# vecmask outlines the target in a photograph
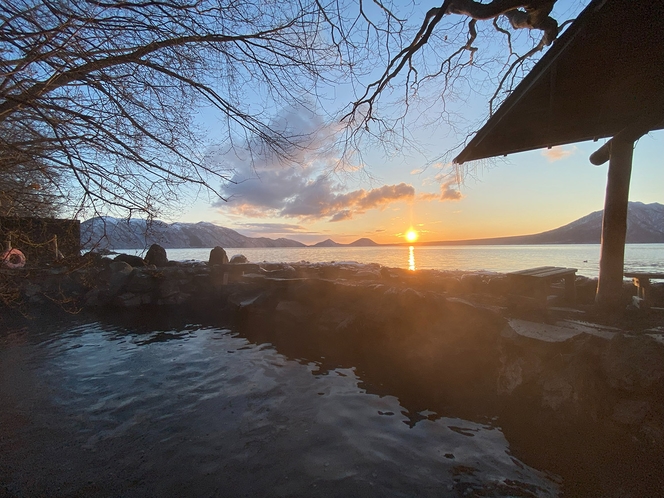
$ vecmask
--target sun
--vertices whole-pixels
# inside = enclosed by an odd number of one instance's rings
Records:
[[[405,237],[408,242],[414,242],[418,239],[419,235],[418,232],[413,229],[409,229],[405,234]]]

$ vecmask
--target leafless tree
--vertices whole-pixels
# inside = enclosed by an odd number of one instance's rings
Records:
[[[280,107],[293,102],[303,105],[325,99],[338,83],[360,90],[345,119],[354,138],[358,129],[375,135],[394,130],[376,111],[380,97],[402,85],[405,90],[399,112],[387,107],[392,117],[403,116],[411,100],[420,94],[424,81],[443,81],[436,91],[441,96],[452,95],[467,71],[485,71],[496,89],[492,102],[511,82],[524,58],[554,41],[560,27],[549,14],[556,0],[494,0],[486,4],[471,0],[444,0],[441,6],[428,11],[414,34],[409,29],[412,19],[389,2],[356,0],[25,0],[0,0],[0,154],[14,159],[0,165],[0,175],[22,175],[20,168],[39,171],[63,191],[80,194],[80,206],[131,215],[137,213],[153,215],[164,207],[182,200],[180,186],[191,185],[216,192],[216,186],[229,178],[223,167],[205,161],[207,130],[197,129],[195,117],[202,105],[214,110],[221,118],[214,138],[230,151],[239,142],[265,148],[286,156],[301,142],[286,131],[270,128],[270,118]],[[479,20],[492,20],[494,31],[504,38],[508,49],[507,61],[497,73],[478,63],[478,24]],[[517,55],[513,48],[511,30],[523,28],[542,34],[525,54]],[[362,80],[380,65],[385,71],[371,84]]]
[[[359,66],[346,8],[336,1],[326,4],[318,0],[290,1],[264,0],[128,0],[1,0],[0,5],[0,130],[0,149],[5,156],[24,157],[50,168],[82,193],[82,205],[102,206],[131,215],[137,212],[153,214],[179,197],[183,183],[213,190],[226,177],[223,170],[205,162],[205,133],[194,125],[196,114],[203,104],[214,109],[221,118],[214,137],[229,149],[240,140],[286,155],[298,142],[282,130],[270,129],[268,116],[288,102],[314,100],[321,84],[357,73]]]
[[[344,117],[352,125],[349,138],[362,141],[367,132],[377,138],[389,137],[388,142],[396,135],[402,139],[408,136],[407,118],[414,102],[423,106],[427,113],[435,115],[431,122],[453,129],[463,142],[473,133],[473,127],[458,126],[464,117],[455,113],[448,104],[458,98],[466,102],[478,97],[486,103],[490,115],[536,60],[536,55],[555,41],[559,33],[571,20],[560,23],[550,15],[557,0],[494,0],[484,3],[474,0],[444,0],[441,5],[428,11],[414,33],[408,35],[405,29],[401,40],[405,40],[403,45],[394,50],[379,77],[365,86]],[[588,2],[577,1],[573,10]]]
[[[37,163],[23,162],[7,169],[0,177],[0,216],[43,217],[58,217],[66,206],[68,199],[68,194],[59,187],[60,182],[55,171]]]
[[[57,217],[67,206],[69,195],[67,190],[62,188],[62,180],[57,170],[48,166],[35,157],[45,154],[45,150],[36,151],[37,147],[29,147],[25,146],[22,148],[0,149],[0,216],[20,216]],[[26,137],[20,137],[10,128],[0,127],[0,135],[5,142],[12,143],[20,142],[26,144]]]

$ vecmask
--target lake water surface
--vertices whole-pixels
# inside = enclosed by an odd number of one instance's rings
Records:
[[[292,262],[307,261],[311,262],[354,261],[362,263],[378,263],[384,266],[399,268],[507,272],[539,266],[560,266],[577,268],[580,276],[597,277],[599,268],[600,246],[596,244],[565,244],[561,245],[504,245],[450,246],[416,246],[411,248],[403,246],[312,248],[227,248],[229,257],[235,254],[243,254],[252,262]],[[627,244],[625,252],[625,271],[664,272],[664,244]],[[167,249],[168,256],[172,261],[193,260],[208,261],[210,249],[191,248],[187,249]],[[140,254],[144,251],[130,249],[118,251]]]
[[[353,368],[321,369],[319,362],[285,357],[269,344],[255,344],[226,328],[201,325],[170,326],[157,323],[159,316],[130,322],[39,323],[2,330],[0,343],[0,492],[13,496],[353,496],[372,497],[395,496],[557,496],[558,488],[555,477],[531,468],[514,457],[500,428],[487,421],[470,421],[431,412],[410,414],[395,395],[373,393]]]

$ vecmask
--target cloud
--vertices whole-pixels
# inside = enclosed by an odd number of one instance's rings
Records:
[[[440,194],[432,193],[422,193],[418,195],[418,200],[426,202],[429,201],[437,200],[440,198]]]
[[[257,233],[262,233],[260,232],[281,234],[292,233],[313,233],[306,228],[300,225],[276,223],[241,223],[240,226],[245,227],[251,231]]]
[[[555,162],[563,159],[575,153],[577,149],[576,145],[566,149],[561,146],[555,146],[548,149],[542,150],[542,155],[547,158],[548,162]]]
[[[437,200],[441,202],[448,201],[456,201],[460,200],[464,197],[458,188],[458,184],[455,180],[450,180],[440,185],[440,193],[423,193],[418,196],[418,199],[422,201],[432,201]]]
[[[352,214],[350,210],[344,210],[335,214],[329,221],[332,222],[336,222],[341,221],[352,218]]]
[[[299,191],[285,201],[278,214],[282,216],[309,219],[318,219],[330,217],[330,221],[338,221],[350,219],[357,214],[361,214],[370,209],[383,208],[393,202],[414,199],[415,191],[413,187],[404,183],[396,185],[387,185],[369,190],[360,189],[344,193],[341,186],[333,183],[329,177],[321,175],[315,179],[302,186]]]
[[[337,123],[325,123],[321,117],[303,106],[286,110],[270,125],[272,129],[291,137],[293,144],[286,160],[250,144],[231,150],[214,150],[209,154],[210,162],[230,172],[231,179],[220,187],[228,202],[218,201],[215,206],[231,213],[255,218],[274,217],[286,217],[312,221],[329,217],[329,222],[350,219],[371,209],[383,209],[393,202],[414,199],[415,189],[408,184],[386,185],[368,190],[362,189],[350,191],[330,174],[322,174],[323,171],[332,171],[340,167],[347,170],[358,169],[357,165],[349,164],[349,158],[342,158],[334,146],[339,128]]]
[[[441,194],[440,199],[443,201],[455,201],[462,200],[463,196],[458,188],[458,184],[453,181],[449,181],[442,184],[440,188],[441,190]],[[453,185],[456,185],[457,188],[454,188]]]

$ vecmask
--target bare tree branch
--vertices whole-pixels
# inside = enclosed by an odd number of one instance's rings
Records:
[[[531,29],[543,31],[543,35],[537,48],[528,52],[528,57],[554,41],[558,34],[558,22],[549,15],[556,0],[494,0],[486,4],[471,0],[444,0],[440,7],[431,9],[427,13],[418,31],[410,43],[391,59],[385,71],[379,79],[367,85],[364,94],[352,104],[351,109],[342,119],[351,121],[359,118],[358,126],[363,126],[373,119],[375,103],[381,94],[395,77],[399,75],[407,65],[412,70],[412,57],[428,43],[436,28],[445,15],[454,14],[470,17],[469,32],[469,41],[460,49],[471,51],[471,65],[473,53],[477,51],[471,46],[477,35],[476,21],[493,19],[495,27],[500,30],[495,22],[496,18],[504,14],[514,29]],[[452,58],[460,52],[456,51],[445,63],[449,64]],[[511,50],[511,37],[508,41]],[[357,114],[361,108],[363,113]]]

